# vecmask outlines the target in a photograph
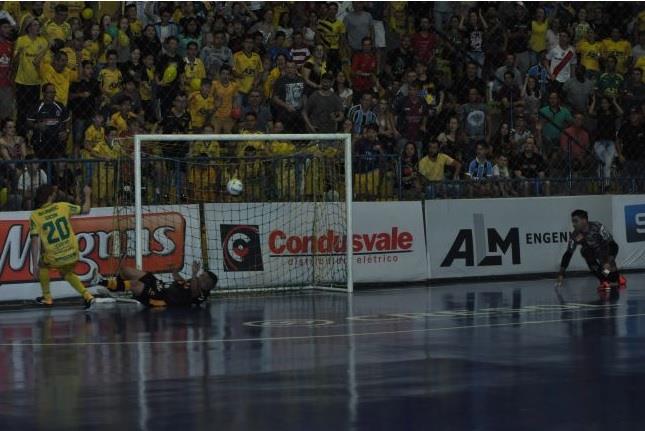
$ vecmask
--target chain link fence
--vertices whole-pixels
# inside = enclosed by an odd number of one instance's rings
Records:
[[[525,196],[642,192],[645,161],[645,54],[645,9],[640,2],[408,2],[69,2],[5,2],[0,19],[0,209],[29,209],[34,185],[53,182],[71,196],[83,184],[92,185],[97,204],[111,205],[118,178],[113,169],[129,149],[120,144],[136,133],[322,133],[344,131],[354,135],[356,199],[371,200]],[[270,144],[257,156],[275,164]],[[225,155],[204,154],[219,163],[226,163]],[[186,157],[196,157],[194,148],[184,148]],[[299,157],[287,152],[279,157]],[[180,190],[182,178],[173,187]]]

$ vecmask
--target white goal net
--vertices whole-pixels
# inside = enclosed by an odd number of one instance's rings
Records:
[[[113,242],[113,251],[121,264],[131,264],[164,277],[176,269],[189,277],[192,261],[199,260],[204,268],[216,273],[219,279],[218,290],[272,290],[318,288],[352,291],[351,259],[352,253],[351,211],[352,191],[351,141],[349,135],[283,135],[243,134],[239,135],[135,135],[133,145],[133,158],[120,161],[116,169],[115,230],[123,232],[124,240]]]

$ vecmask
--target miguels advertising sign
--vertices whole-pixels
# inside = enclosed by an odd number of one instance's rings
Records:
[[[134,220],[132,215],[114,216],[111,208],[92,209],[89,215],[72,218],[72,226],[78,238],[80,258],[74,271],[83,279],[87,279],[93,269],[98,268],[99,272],[105,274],[115,273],[119,266],[119,255],[126,254],[121,264],[134,266]],[[197,209],[182,207],[182,214],[170,208],[158,207],[144,215],[143,250],[145,270],[156,273],[166,273],[175,270],[183,271],[192,260],[192,255],[199,256],[199,235],[191,236],[187,231],[194,230],[199,231],[198,214]],[[33,265],[31,261],[29,229],[29,212],[4,213],[0,219],[0,284],[29,283],[33,282]]]

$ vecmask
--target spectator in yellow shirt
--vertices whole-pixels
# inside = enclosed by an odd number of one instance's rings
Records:
[[[26,118],[35,105],[40,101],[40,85],[42,82],[37,66],[34,61],[37,57],[47,51],[48,47],[48,43],[46,39],[40,35],[40,23],[31,17],[31,21],[26,21],[25,30],[25,34],[19,37],[16,41],[13,53],[14,62],[17,66],[14,79],[15,85],[15,94],[17,117],[17,131],[19,135],[25,136],[26,132]]]
[[[447,155],[439,152],[439,144],[436,140],[432,140],[428,143],[427,150],[427,155],[419,161],[419,172],[429,185],[427,187],[429,196],[437,196],[436,186],[440,186],[437,183],[445,181],[445,167],[454,167],[454,180],[458,180],[461,169],[461,163]]]
[[[55,6],[53,19],[44,26],[44,35],[50,42],[56,39],[60,39],[64,41],[70,40],[72,36],[71,25],[67,22],[68,14],[68,7],[64,4],[58,4]]]
[[[109,126],[113,127],[117,130],[117,134],[121,135],[127,132],[129,127],[129,124],[131,120],[137,119],[137,115],[132,111],[132,101],[129,97],[124,95],[119,102],[118,107],[118,111],[113,114],[110,119]]]
[[[185,64],[184,71],[184,92],[189,95],[194,92],[199,90],[199,82],[206,77],[206,70],[203,61],[197,57],[198,51],[198,43],[192,41],[187,44],[186,56],[184,59]],[[198,87],[193,88],[194,84]]]
[[[101,88],[102,94],[108,98],[108,99],[115,95],[122,90],[123,80],[121,72],[117,67],[117,52],[114,50],[109,50],[106,54],[107,66],[100,71],[98,79]]]
[[[240,85],[239,91],[244,95],[248,95],[251,90],[259,85],[263,69],[262,61],[257,53],[253,52],[254,41],[253,37],[249,35],[244,37],[243,50],[235,53],[233,56],[233,75],[238,81]]]
[[[581,64],[587,69],[587,77],[590,79],[596,79],[600,74],[600,65],[599,61],[603,52],[603,44],[597,40],[596,33],[592,26],[586,33],[586,38],[581,39],[576,46],[576,51],[580,54]]]
[[[238,83],[231,81],[231,68],[225,64],[220,70],[220,79],[214,82],[212,90],[217,108],[213,117],[213,126],[216,134],[225,133],[231,133],[236,121],[232,118],[233,110],[239,106],[237,99],[239,87]]]
[[[215,110],[215,100],[211,91],[211,82],[206,79],[201,80],[200,90],[191,94],[188,101],[188,109],[191,116],[192,124],[193,129],[202,129],[205,125],[210,123],[211,117]]]
[[[611,56],[616,57],[617,63],[616,71],[620,74],[624,75],[631,61],[632,49],[630,42],[622,38],[619,28],[613,27],[611,33],[611,37],[602,41],[603,48],[603,58],[606,59]]]
[[[66,53],[62,51],[58,51],[54,56],[51,65],[43,62],[43,55],[36,58],[35,62],[39,63],[39,72],[41,77],[44,82],[53,84],[56,89],[56,100],[63,105],[67,106],[69,97],[69,90],[71,82],[78,80],[78,70],[80,70],[80,64],[77,64],[76,70],[73,70],[68,67],[68,57]],[[80,56],[77,56],[77,60],[80,61]]]

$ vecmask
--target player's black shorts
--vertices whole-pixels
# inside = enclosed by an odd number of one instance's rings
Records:
[[[593,249],[586,247],[581,248],[581,253],[585,259],[600,260],[600,255]],[[619,251],[619,246],[615,241],[611,241],[608,245],[608,256],[609,256],[615,259]]]
[[[144,285],[141,295],[135,295],[133,298],[140,302],[144,305],[149,306],[150,304],[150,299],[161,299],[161,293],[163,288],[160,281],[151,273],[147,273],[138,280]]]

